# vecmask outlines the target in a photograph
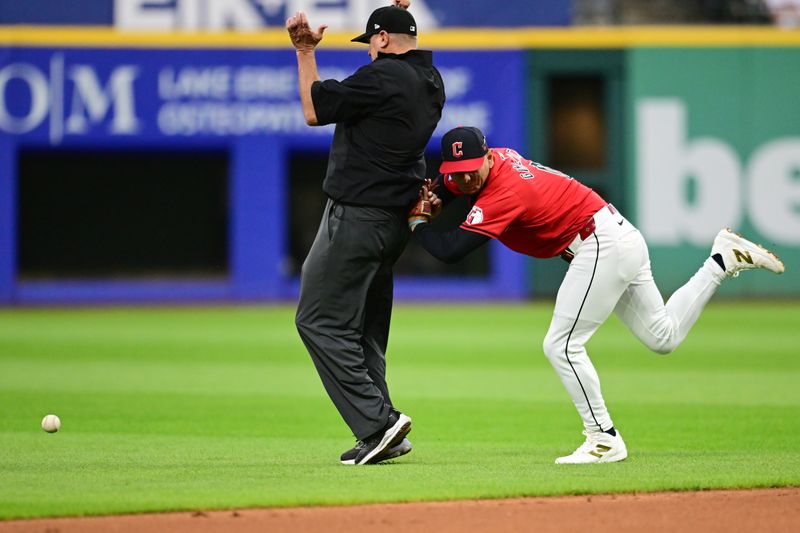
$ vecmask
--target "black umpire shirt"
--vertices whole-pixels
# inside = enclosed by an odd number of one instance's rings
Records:
[[[379,54],[375,61],[358,69],[354,74],[340,82],[335,80],[316,81],[312,84],[311,94],[317,120],[320,125],[336,123],[323,190],[332,199],[352,204],[385,207],[406,207],[415,201],[426,171],[424,150],[440,118],[445,99],[444,86],[440,73],[432,64],[432,52],[423,50],[412,50],[402,54]]]

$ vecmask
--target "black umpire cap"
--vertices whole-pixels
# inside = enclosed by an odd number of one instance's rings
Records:
[[[381,31],[385,31],[388,33],[417,35],[417,29],[414,17],[405,9],[393,6],[387,6],[376,9],[370,16],[367,22],[365,31],[363,34],[351,39],[352,42],[369,43],[371,36],[377,34]]]

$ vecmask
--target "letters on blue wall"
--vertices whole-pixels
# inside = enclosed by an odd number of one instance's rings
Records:
[[[0,303],[70,300],[138,299],[152,293],[156,299],[287,299],[295,296],[298,282],[282,273],[281,265],[286,252],[286,214],[282,199],[287,186],[286,153],[301,150],[327,151],[333,127],[308,127],[303,119],[297,93],[295,53],[288,50],[186,50],[12,48],[3,56],[0,69],[0,247],[9,253],[0,254]],[[15,227],[16,153],[22,148],[42,147],[143,148],[227,149],[231,160],[231,194],[230,279],[214,284],[174,284],[160,285],[113,283],[102,284],[17,282],[15,272]],[[433,57],[445,80],[447,96],[446,111],[428,149],[436,152],[441,134],[457,125],[467,124],[481,127],[495,146],[524,147],[524,57],[521,51],[436,52]],[[487,279],[438,283],[433,291],[443,297],[524,297],[526,277],[522,258],[498,246],[492,249],[491,272]],[[365,52],[319,51],[318,64],[322,78],[343,79],[369,59]],[[397,282],[398,297],[431,296],[430,281],[409,279]]]
[[[221,1],[199,0],[72,0],[68,2],[48,0],[25,0],[0,3],[0,24],[98,25],[132,29],[171,30],[251,30],[269,27],[282,27],[287,17],[296,10],[302,10],[309,15],[310,20],[328,24],[333,29],[360,30],[372,9],[389,4],[388,0],[228,0]],[[411,10],[423,30],[440,27],[564,26],[570,24],[571,0],[508,0],[494,6],[481,2],[467,2],[455,0],[413,0]]]

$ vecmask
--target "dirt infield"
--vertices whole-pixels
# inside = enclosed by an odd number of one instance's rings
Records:
[[[800,531],[800,488],[777,489],[541,498],[352,506],[348,507],[318,507],[130,515],[87,518],[67,518],[0,522],[0,532],[75,533],[118,533],[162,531],[179,533],[254,532],[306,532],[349,533],[356,531],[407,532],[503,532],[534,531],[538,533],[582,531],[625,533],[646,531],[652,533],[680,531],[709,532],[745,531],[750,533],[784,531]]]

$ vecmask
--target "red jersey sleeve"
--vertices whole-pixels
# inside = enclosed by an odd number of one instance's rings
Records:
[[[479,195],[466,219],[460,226],[464,230],[475,232],[495,239],[499,238],[510,225],[518,218],[525,213],[525,207],[514,192],[508,189],[500,189],[487,196]]]

